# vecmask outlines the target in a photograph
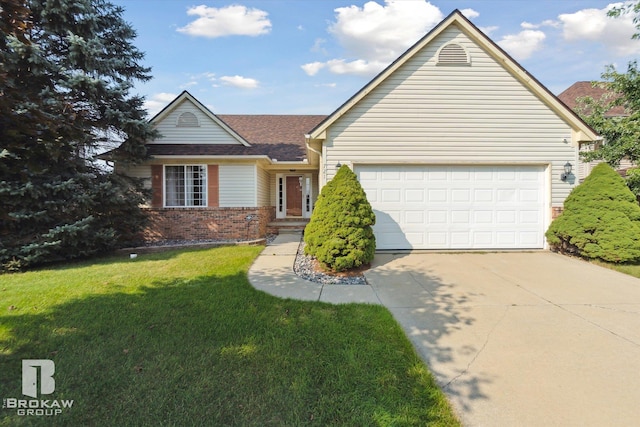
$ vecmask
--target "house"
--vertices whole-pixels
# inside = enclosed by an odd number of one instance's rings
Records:
[[[608,102],[616,98],[616,95],[611,93],[605,88],[597,84],[597,82],[585,81],[580,81],[575,83],[558,95],[558,98],[574,111],[580,107],[580,98],[590,97],[596,101]],[[605,117],[622,117],[630,115],[625,110],[623,106],[615,106],[605,113]],[[588,110],[583,113],[590,115]]]
[[[153,158],[142,166],[116,166],[119,171],[146,179],[154,194],[149,207],[152,222],[146,237],[153,239],[255,238],[264,235],[271,221],[309,218],[319,191],[335,174],[340,165],[349,165],[356,173],[378,218],[374,228],[378,249],[528,249],[545,247],[544,233],[553,218],[562,211],[564,200],[579,180],[577,168],[567,174],[564,167],[578,164],[578,146],[597,140],[598,136],[572,111],[460,13],[457,9],[329,116],[225,116],[212,113],[186,91],[152,119],[164,138],[149,142],[148,149]]]
[[[589,97],[596,101],[604,103],[609,102],[616,98],[616,94],[612,93],[605,88],[595,82],[585,81],[580,81],[575,83],[558,95],[558,98],[566,104],[570,108],[575,111],[581,108],[584,109],[581,113],[588,116],[592,113],[580,105],[581,98]],[[614,106],[603,115],[607,118],[628,117],[630,113],[622,106]],[[594,166],[601,162],[598,160],[587,162],[581,161],[578,166],[582,180],[588,176]],[[623,159],[618,166],[617,170],[622,176],[626,176],[627,170],[635,166],[628,159]],[[581,144],[580,149],[581,152],[595,150],[603,141],[599,140],[595,142]]]

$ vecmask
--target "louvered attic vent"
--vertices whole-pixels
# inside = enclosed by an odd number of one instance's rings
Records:
[[[198,127],[199,125],[198,120],[195,114],[191,112],[184,112],[179,117],[178,116],[177,127]]]
[[[453,43],[443,46],[438,55],[438,65],[469,65],[470,61],[466,51],[461,45]]]

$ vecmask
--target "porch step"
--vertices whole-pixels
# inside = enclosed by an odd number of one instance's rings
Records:
[[[273,221],[267,224],[267,234],[275,234],[296,233],[302,232],[309,221],[308,219],[302,220],[297,220],[286,219],[280,220]]]

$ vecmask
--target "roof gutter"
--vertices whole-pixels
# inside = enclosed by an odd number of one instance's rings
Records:
[[[307,149],[322,157],[322,153],[319,151],[310,146],[309,141],[311,139],[311,135],[310,134],[306,134],[304,135],[305,139],[305,144]]]

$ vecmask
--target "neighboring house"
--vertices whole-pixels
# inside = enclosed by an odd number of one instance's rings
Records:
[[[599,85],[589,81],[581,81],[575,83],[558,95],[558,98],[574,111],[578,111],[578,108],[584,108],[580,103],[581,98],[589,97],[595,100],[604,103],[609,102],[617,96]],[[625,117],[630,116],[623,106],[615,106],[606,112],[604,116],[608,118]],[[602,161],[581,162],[578,165],[581,178],[582,179],[589,175],[594,166]],[[628,169],[635,166],[629,160],[623,159],[618,168],[618,172],[624,177]],[[595,142],[582,144],[579,151],[594,151],[603,141],[599,140]],[[580,114],[586,115],[590,115],[590,111],[587,109]]]
[[[455,11],[327,118],[319,116],[236,116],[214,115],[186,91],[151,120],[165,137],[147,144],[153,159],[147,163],[127,169],[119,164],[116,169],[147,179],[154,194],[150,209],[153,221],[148,238],[251,238],[263,236],[271,220],[309,217],[320,188],[334,176],[340,164],[347,164],[357,173],[378,218],[374,229],[379,249],[529,249],[545,247],[544,233],[552,218],[561,212],[564,200],[579,180],[577,168],[562,181],[565,164],[578,165],[578,145],[598,140],[594,131],[459,12]]]

